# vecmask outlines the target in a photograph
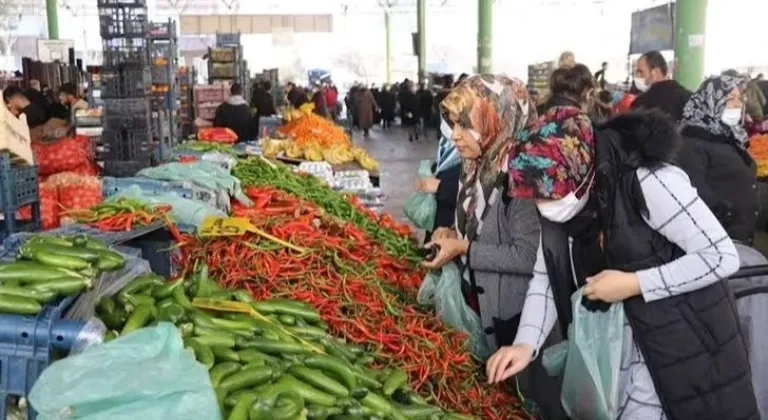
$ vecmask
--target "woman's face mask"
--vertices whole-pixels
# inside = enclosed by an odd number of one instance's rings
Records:
[[[740,124],[742,119],[742,110],[739,106],[739,108],[725,108],[721,116],[722,122],[731,127],[736,126]]]
[[[583,210],[587,203],[589,198],[590,192],[587,190],[581,198],[577,198],[576,192],[586,185],[589,190],[592,183],[592,179],[590,176],[588,184],[586,181],[575,191],[560,199],[547,201],[537,202],[537,207],[542,217],[550,221],[557,223],[564,223],[569,221]]]

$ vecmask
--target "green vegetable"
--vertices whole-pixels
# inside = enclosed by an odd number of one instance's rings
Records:
[[[28,288],[8,286],[0,286],[0,295],[7,296],[17,296],[32,299],[43,304],[44,304],[54,299],[57,295],[56,291],[48,290],[39,290]]]
[[[241,342],[239,346],[243,348],[251,348],[264,353],[280,355],[286,354],[308,354],[312,353],[312,350],[299,343],[294,343],[282,341],[272,340],[261,338],[254,338],[254,339]]]
[[[385,381],[382,388],[382,392],[385,396],[389,397],[399,388],[404,385],[408,383],[408,375],[400,369],[395,369],[389,376]]]
[[[271,420],[294,420],[301,412],[304,408],[305,401],[299,394],[292,392],[287,392],[279,394],[274,407],[270,410],[269,415]]]
[[[108,330],[105,334],[104,342],[106,343],[111,341],[119,337],[119,333],[117,331],[113,330]]]
[[[4,313],[24,315],[34,315],[40,312],[42,308],[41,304],[36,300],[31,298],[11,295],[0,295],[0,313]]]
[[[352,371],[355,376],[360,383],[367,388],[372,390],[376,390],[381,389],[383,385],[377,380],[367,373],[362,370],[361,368],[357,367],[353,367]]]
[[[176,324],[185,316],[186,312],[181,306],[172,301],[170,303],[162,306],[162,308],[160,304],[157,305],[158,309],[158,313],[157,320],[160,321],[170,322],[171,323]]]
[[[117,308],[115,301],[112,297],[105,296],[101,298],[97,306],[97,310],[103,313],[107,313],[114,312]]]
[[[150,305],[140,305],[135,309],[127,320],[120,334],[122,336],[141,328],[148,324],[151,320],[156,312],[155,306]]]
[[[350,395],[349,391],[345,386],[334,379],[323,374],[323,372],[304,366],[298,365],[294,365],[289,368],[289,372],[298,379],[321,390],[337,397],[347,397]]]
[[[215,358],[212,351],[210,347],[200,342],[195,338],[188,338],[184,340],[184,344],[186,348],[191,348],[195,354],[196,360],[205,366],[210,369],[214,366]]]
[[[257,396],[253,394],[247,393],[242,394],[232,410],[230,414],[227,418],[227,420],[249,420],[251,407],[256,400]]]
[[[251,348],[249,349],[245,349],[238,352],[241,361],[245,363],[250,363],[259,360],[272,364],[273,364],[280,359],[262,353],[257,350]]]
[[[84,269],[90,266],[89,262],[81,258],[62,255],[43,249],[38,248],[30,251],[27,257],[47,266],[76,270]]]
[[[288,326],[292,326],[296,324],[296,317],[292,315],[282,314],[278,316],[278,321],[282,324]]]
[[[222,347],[231,348],[235,347],[235,339],[231,335],[223,333],[215,333],[211,334],[202,335],[195,337],[196,340],[208,346],[215,346]]]
[[[334,406],[336,401],[336,397],[321,391],[297,379],[291,375],[285,373],[278,381],[275,385],[275,389],[282,391],[292,391],[304,398],[307,403],[330,407]]]
[[[353,389],[357,386],[357,379],[353,371],[348,365],[336,358],[325,355],[313,355],[306,358],[304,362],[306,366],[328,373],[340,379],[349,391]]]
[[[272,379],[275,372],[272,367],[266,366],[260,366],[241,370],[227,377],[220,382],[218,387],[231,392],[246,388],[252,388],[266,383]]]
[[[35,259],[35,253],[39,251],[43,251],[63,256],[67,256],[77,258],[88,262],[89,263],[93,263],[99,260],[99,253],[86,248],[78,248],[70,246],[66,246],[47,243],[45,244],[37,243],[33,243],[24,244],[19,250],[20,254],[26,258]]]
[[[210,334],[226,335],[231,337],[234,339],[237,337],[250,339],[253,338],[253,332],[246,330],[224,330],[220,328],[208,327],[200,326],[195,324],[195,335],[212,335]]]
[[[360,400],[366,397],[369,392],[369,389],[363,386],[359,386],[351,390],[350,395],[353,399]]]
[[[427,405],[400,405],[395,407],[407,418],[410,419],[421,419],[426,418],[430,416],[442,413],[442,411],[439,407]]]
[[[233,362],[223,362],[216,365],[210,369],[209,374],[211,381],[212,385],[216,387],[220,384],[223,379],[239,371],[242,367],[239,363]]]
[[[127,321],[128,315],[122,308],[118,308],[111,312],[104,312],[99,315],[99,317],[106,326],[111,329],[116,330],[121,330]]]
[[[175,281],[167,283],[155,289],[152,294],[154,298],[159,300],[168,298],[172,296],[174,290],[179,287],[183,285],[184,278],[180,278]]]
[[[227,362],[225,361],[234,362],[239,362],[240,358],[238,352],[237,352],[231,348],[226,347],[212,346],[211,348],[216,360],[220,362]]]
[[[23,283],[31,283],[66,277],[84,277],[76,271],[55,267],[47,266],[37,262],[27,261],[16,261],[16,262],[5,264],[0,264],[0,281],[13,280],[17,280]]]
[[[126,295],[135,295],[144,293],[151,294],[151,290],[162,285],[164,283],[163,279],[158,277],[153,274],[140,276],[127,285],[119,292],[118,297]]]
[[[184,288],[177,288],[172,291],[172,296],[176,302],[183,308],[187,310],[191,310],[195,308],[194,307],[185,293]]]
[[[320,315],[312,308],[300,306],[282,301],[266,300],[254,302],[252,305],[256,311],[266,314],[291,315],[295,317],[301,318],[306,321],[311,323],[315,323],[321,320]]]
[[[306,325],[297,325],[288,329],[288,331],[295,335],[303,338],[318,339],[324,338],[328,336],[327,332],[319,327]]]
[[[310,405],[307,407],[307,418],[314,420],[324,420],[332,416],[339,415],[343,412],[340,408],[334,407],[325,407],[317,405]]]
[[[41,281],[28,285],[28,287],[32,290],[47,292],[54,292],[60,295],[71,296],[79,293],[85,289],[91,287],[93,283],[92,279],[76,278],[59,278],[61,279],[56,279]]]

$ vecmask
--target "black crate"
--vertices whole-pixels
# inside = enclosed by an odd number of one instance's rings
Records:
[[[103,161],[104,167],[102,172],[104,176],[108,176],[120,178],[125,177],[131,177],[141,170],[153,166],[151,160],[133,160],[129,161],[113,160]]]
[[[176,38],[176,25],[174,21],[169,20],[168,22],[150,22],[149,27],[148,35],[150,39],[159,40],[170,40]]]
[[[149,60],[149,52],[146,38],[115,38],[113,39],[105,39],[102,41],[103,47],[103,70],[114,69],[129,67],[147,67]]]
[[[105,128],[102,133],[101,142],[97,147],[97,158],[101,161],[151,161],[155,158],[156,146],[152,140],[149,129],[132,129],[114,130]]]
[[[103,39],[118,38],[142,38],[147,36],[149,25],[147,14],[147,10],[143,8],[125,7],[99,8],[100,35]]]
[[[148,130],[150,126],[151,111],[150,106],[150,100],[143,98],[137,99],[104,99],[104,114],[103,119],[105,128],[115,131],[130,130]]]
[[[152,79],[148,68],[127,67],[110,70],[105,70],[101,75],[102,88],[101,93],[101,98],[135,98],[146,97],[151,91],[151,87]]]

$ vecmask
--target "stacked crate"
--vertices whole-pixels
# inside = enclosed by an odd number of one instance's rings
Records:
[[[97,0],[100,22],[100,31],[103,42],[103,65],[101,75],[102,96],[104,104],[104,128],[101,141],[97,148],[97,159],[104,164],[104,175],[121,176],[129,176],[141,169],[151,166],[156,160],[156,147],[151,134],[152,125],[151,116],[151,73],[149,65],[149,57],[148,22],[146,0]]]
[[[168,159],[174,145],[178,143],[180,133],[177,126],[178,110],[176,88],[176,72],[178,65],[178,51],[175,22],[169,19],[166,23],[151,22],[149,30],[152,88],[152,97],[153,137],[159,144],[157,157],[160,162]]]
[[[194,124],[193,99],[192,90],[195,79],[195,71],[194,67],[188,67],[179,67],[177,71],[177,91],[179,103],[178,117],[179,125],[179,130],[183,139],[195,133]]]

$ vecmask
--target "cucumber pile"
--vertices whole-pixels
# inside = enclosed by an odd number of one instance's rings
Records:
[[[282,299],[254,301],[245,290],[224,290],[207,276],[205,266],[194,278],[169,282],[155,275],[139,277],[113,297],[103,299],[98,305],[97,314],[109,328],[109,339],[161,321],[173,322],[180,329],[186,347],[193,351],[198,361],[209,369],[211,383],[215,390],[224,418],[229,420],[372,419],[402,420],[406,419],[443,420],[462,420],[470,417],[445,412],[439,407],[431,405],[410,388],[408,374],[396,369],[371,370],[367,367],[374,362],[374,356],[361,347],[331,336],[316,310],[304,302]],[[229,301],[245,302],[259,314],[252,314],[196,308],[190,303],[195,298],[212,298],[222,310]]]
[[[25,244],[19,248],[17,261],[0,264],[0,313],[24,315],[34,315],[40,312],[44,305],[60,297],[75,295],[92,286],[95,278],[103,271],[112,271],[124,267],[125,261],[121,255],[108,249],[102,242],[81,235],[68,237],[58,236],[36,235],[29,238]]]

